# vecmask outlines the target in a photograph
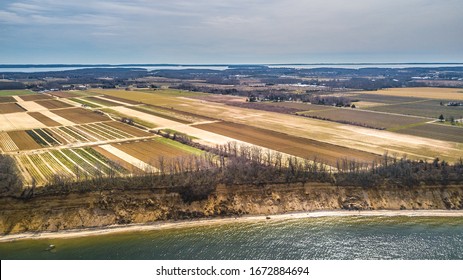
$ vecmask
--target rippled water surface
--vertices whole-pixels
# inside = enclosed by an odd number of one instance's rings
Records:
[[[87,237],[64,239],[27,240],[4,243],[0,243],[0,259],[7,259],[463,259],[463,217],[323,217],[285,220],[271,220],[255,222],[241,222],[218,225],[199,225],[195,227],[176,228],[139,232],[124,233]],[[51,251],[46,250],[50,243],[57,247]]]

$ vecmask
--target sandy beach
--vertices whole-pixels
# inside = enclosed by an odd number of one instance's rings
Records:
[[[304,218],[331,217],[342,217],[353,216],[372,217],[376,216],[393,217],[399,216],[418,217],[463,217],[463,210],[383,210],[361,211],[352,211],[334,210],[332,211],[299,212],[273,215],[255,215],[236,217],[218,218],[175,221],[163,221],[146,224],[140,224],[118,225],[103,227],[61,231],[57,232],[32,232],[0,236],[0,242],[8,242],[27,239],[47,239],[83,237],[99,235],[130,232],[158,230],[176,228],[199,226],[224,224],[238,222],[253,222],[271,220],[299,219]]]

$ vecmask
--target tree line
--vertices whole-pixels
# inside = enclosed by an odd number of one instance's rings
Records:
[[[257,147],[242,145],[233,142],[213,147],[198,147],[204,150],[204,154],[186,156],[168,159],[161,157],[155,159],[149,164],[157,166],[157,170],[147,170],[142,174],[134,174],[127,176],[119,176],[115,169],[106,176],[96,174],[92,177],[85,177],[78,181],[56,175],[56,179],[51,182],[46,186],[39,188],[21,188],[21,181],[12,159],[7,156],[2,156],[0,175],[2,176],[1,195],[13,195],[27,199],[38,193],[63,194],[71,192],[84,192],[100,190],[122,189],[126,190],[141,189],[169,189],[173,192],[179,193],[184,200],[189,202],[206,198],[212,193],[219,184],[226,186],[247,185],[262,187],[268,184],[283,184],[319,182],[326,183],[336,186],[355,186],[367,188],[382,186],[393,187],[414,187],[422,185],[438,185],[463,184],[463,159],[453,165],[435,158],[433,162],[418,161],[405,158],[398,159],[385,154],[380,161],[367,163],[345,159],[340,159],[335,167],[330,167],[322,161],[316,158],[310,159],[303,159],[268,150],[261,149]],[[185,137],[176,137],[186,141]],[[109,164],[115,168],[117,164]]]

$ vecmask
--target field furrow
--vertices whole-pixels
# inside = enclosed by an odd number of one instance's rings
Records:
[[[17,146],[11,138],[6,132],[1,132],[0,135],[0,143],[1,149],[5,152],[15,151],[19,149],[18,148]]]

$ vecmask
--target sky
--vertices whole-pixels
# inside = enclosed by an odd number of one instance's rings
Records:
[[[94,63],[173,63],[196,64],[245,63],[320,63],[373,62],[463,62],[463,0],[455,0],[254,0],[65,0],[0,0],[0,64]]]

